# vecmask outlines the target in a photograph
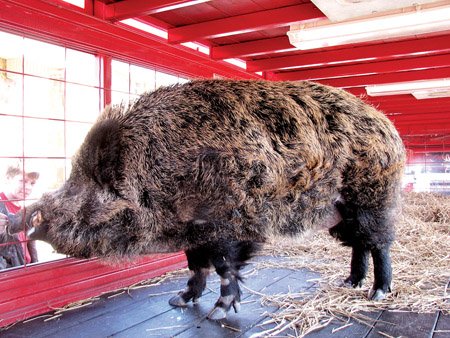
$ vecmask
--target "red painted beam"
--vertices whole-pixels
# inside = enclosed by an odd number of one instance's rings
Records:
[[[388,113],[390,112],[411,113],[428,113],[448,111],[450,106],[448,103],[431,103],[425,102],[429,100],[418,100],[409,104],[405,103],[406,104],[395,104],[383,103],[377,104],[371,103],[371,105],[375,107]]]
[[[204,39],[222,37],[270,28],[285,26],[296,22],[326,17],[316,6],[311,3],[302,4],[274,9],[262,11],[199,23],[168,29],[169,36],[168,41],[171,43],[180,43]]]
[[[406,72],[391,73],[359,76],[354,76],[343,78],[317,80],[317,82],[328,85],[338,87],[360,87],[375,84],[392,83],[397,82],[421,80],[445,78],[446,77],[450,77],[450,67],[443,68],[422,70],[418,70]],[[271,75],[271,79],[276,80],[300,80],[296,74],[296,72],[288,72],[284,73],[279,73]]]
[[[368,101],[373,105],[378,105],[382,107],[389,108],[398,108],[414,106],[418,108],[434,108],[432,109],[439,108],[450,107],[450,97],[444,98],[438,98],[417,100],[411,95],[411,97],[398,99],[378,101],[374,101],[378,97],[367,97],[372,101]]]
[[[95,53],[102,53],[123,60],[146,66],[150,66],[173,73],[178,73],[188,77],[197,78],[211,78],[216,74],[228,78],[259,78],[255,74],[251,74],[228,64],[214,61],[207,56],[181,46],[171,46],[161,39],[150,34],[122,25],[116,25],[78,11],[74,11],[58,5],[37,0],[0,0],[0,28],[59,44],[84,51]]]
[[[134,0],[127,0],[109,4],[105,6],[105,12],[104,19],[112,21],[116,21],[139,16],[142,16],[159,12],[165,7],[183,4],[192,0],[154,0],[150,1]]]
[[[386,116],[393,121],[396,121],[400,123],[419,122],[428,123],[426,122],[446,121],[450,121],[450,111],[446,111],[442,112],[437,112],[429,114],[408,114],[390,115]]]
[[[313,80],[360,75],[371,74],[378,74],[398,72],[409,71],[417,69],[438,68],[450,67],[450,54],[444,54],[431,56],[399,59],[389,61],[371,62],[361,64],[345,65],[333,67],[322,67],[313,69],[301,70],[295,72],[295,74],[298,79]],[[250,71],[254,71],[253,69],[246,67]]]
[[[395,125],[395,126],[401,135],[406,135],[410,136],[419,135],[432,135],[446,133],[450,130],[450,123],[448,122],[438,123],[440,124],[432,123],[424,123],[418,124],[407,124],[409,123],[401,124],[402,123]]]
[[[422,39],[412,39],[404,41],[375,44],[373,45],[333,50],[323,50],[316,52],[306,52],[296,55],[250,61],[247,62],[247,69],[254,72],[259,71],[277,70],[285,68],[299,67],[304,68],[319,64],[324,66],[331,64],[335,65],[340,63],[357,62],[367,62],[367,60],[385,60],[391,58],[396,58],[410,55],[428,53],[426,54],[446,53],[450,52],[450,35],[439,36]],[[247,47],[246,51],[247,55],[252,55],[251,46],[255,49],[263,50],[265,41],[262,39],[259,47],[255,40]],[[227,46],[222,46],[221,49],[227,50]],[[231,46],[239,47],[239,43]],[[234,57],[240,56],[236,54]]]
[[[2,287],[0,291],[0,310],[1,316],[0,327],[60,308],[75,301],[86,299],[108,292],[129,286],[144,280],[161,275],[175,269],[186,267],[185,255],[181,253],[174,254],[155,255],[142,258],[125,266],[114,266],[102,264],[98,259],[86,260],[79,260],[71,258],[3,272],[0,275],[0,283]]]
[[[290,44],[289,39],[287,35],[278,37],[251,41],[220,46],[211,47],[210,52],[210,56],[215,60],[231,58],[261,55],[278,52],[295,51],[297,48]]]

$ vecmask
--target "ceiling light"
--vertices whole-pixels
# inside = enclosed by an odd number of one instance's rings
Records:
[[[311,0],[325,15],[329,19],[334,22],[339,21],[344,21],[360,17],[408,7],[413,6],[430,4],[435,3],[440,0],[396,0],[394,1],[378,0]]]
[[[412,94],[418,99],[423,99],[443,97],[450,97],[450,79],[446,78],[442,79],[417,81],[393,83],[367,86],[365,88],[369,96],[384,96],[393,95]]]
[[[162,12],[169,11],[185,7],[193,6],[199,4],[211,1],[212,0],[193,0],[191,1],[181,2],[177,4],[171,5],[157,9],[152,13],[158,13]]]
[[[338,23],[332,23],[327,19],[308,23],[291,25],[290,31],[287,32],[291,44],[302,50],[347,44],[361,42],[416,35],[448,30],[450,29],[450,6],[442,6],[425,9],[410,8],[408,12],[403,12],[400,14],[394,14]]]

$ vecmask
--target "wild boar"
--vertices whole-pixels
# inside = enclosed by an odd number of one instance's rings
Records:
[[[71,176],[59,190],[47,194],[27,209],[27,221],[32,227],[29,232],[31,238],[49,241],[59,252],[78,257],[127,257],[158,252],[186,251],[189,269],[193,272],[186,289],[170,300],[173,306],[183,306],[201,296],[210,266],[221,276],[221,295],[208,317],[215,319],[224,318],[231,307],[238,311],[240,301],[239,270],[258,249],[258,245],[273,235],[294,236],[307,229],[325,227],[345,245],[352,247],[350,276],[344,281],[351,286],[360,286],[367,273],[369,254],[373,257],[375,281],[369,294],[370,299],[381,300],[390,289],[392,276],[389,250],[394,238],[394,211],[399,198],[400,183],[405,157],[404,146],[394,126],[383,114],[345,91],[311,82],[281,82],[214,80],[201,80],[159,89],[143,95],[128,109],[109,108],[99,117],[74,158]]]

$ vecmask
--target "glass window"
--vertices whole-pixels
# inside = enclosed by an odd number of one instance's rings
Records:
[[[98,58],[93,55],[70,49],[66,49],[66,81],[81,84],[98,87],[100,78],[99,75],[99,65]]]
[[[25,158],[23,162],[25,172],[39,172],[39,178],[36,183],[31,194],[27,199],[27,204],[28,204],[39,198],[43,193],[56,190],[62,186],[66,180],[65,159],[33,158]]]
[[[84,140],[85,137],[92,125],[88,123],[66,122],[66,156],[70,158],[74,155]]]
[[[24,156],[29,157],[65,157],[64,136],[64,121],[58,121],[42,119],[26,118],[24,120]]]
[[[130,102],[130,95],[127,93],[112,91],[111,94],[111,103],[114,105],[119,105],[128,106]]]
[[[24,87],[24,115],[27,116],[64,119],[64,82],[60,81],[45,79],[29,76],[25,76]]]
[[[130,68],[130,93],[139,95],[144,93],[155,90],[155,70],[131,65]]]
[[[23,38],[19,36],[14,35],[2,32],[0,32],[0,47],[1,45],[0,54],[0,70],[7,70],[17,72],[22,72],[23,68],[22,66],[23,60]]]
[[[179,83],[178,82],[178,77],[173,75],[157,71],[156,74],[156,88],[158,88],[162,86],[166,86]]]
[[[98,88],[66,83],[66,119],[68,120],[88,122],[94,122],[98,116],[100,108],[100,94]]]
[[[65,48],[30,39],[25,39],[24,46],[24,72],[27,74],[35,75],[48,78],[64,80],[65,74]]]
[[[114,91],[120,91],[124,92],[129,93],[130,89],[129,76],[129,64],[120,61],[112,60],[111,65],[112,78],[111,89]]]
[[[22,115],[22,106],[23,102],[22,95],[22,88],[23,76],[20,74],[10,73],[6,71],[0,71],[0,114],[15,115]]]
[[[100,59],[94,55],[10,34],[0,32],[0,131],[4,142],[0,150],[0,192],[8,190],[14,183],[16,188],[27,176],[23,173],[38,172],[39,176],[31,190],[31,194],[25,196],[20,200],[15,199],[14,203],[20,208],[41,197],[42,193],[57,189],[64,183],[71,169],[70,159],[79,147],[92,124],[98,116],[102,103],[103,88],[100,87]],[[54,253],[52,247],[37,240],[38,262],[65,257]],[[6,169],[9,165],[19,169],[19,173],[13,177],[13,182],[6,177]],[[19,241],[19,237],[12,237],[6,242],[0,243],[0,247],[4,248]],[[0,270],[4,269],[4,260],[0,260]],[[9,264],[6,268],[24,265]],[[126,92],[128,96],[129,85],[127,84]]]
[[[23,120],[21,117],[5,116],[0,116],[0,129],[2,141],[0,148],[0,157],[6,157],[10,156],[14,157],[23,155]]]

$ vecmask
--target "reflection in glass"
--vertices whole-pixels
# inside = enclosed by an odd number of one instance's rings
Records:
[[[21,266],[28,264],[52,260],[65,257],[64,255],[55,254],[53,249],[48,244],[38,241],[27,241],[26,238],[24,224],[17,221],[15,216],[24,206],[28,205],[41,196],[43,192],[54,190],[61,186],[65,180],[65,160],[39,159],[27,159],[21,160],[10,158],[2,158],[0,164],[0,225],[3,217],[7,216],[9,224],[7,228],[0,226],[0,270]]]
[[[27,116],[64,119],[64,82],[33,77],[25,76],[24,91],[24,115]]]
[[[22,161],[10,159],[9,163],[3,158],[0,174],[1,178],[0,197],[0,270],[37,262],[38,260],[35,242],[26,242],[25,228],[23,223],[17,220],[16,216],[24,206],[25,201],[29,198],[39,177],[39,172],[33,169],[27,171]]]

